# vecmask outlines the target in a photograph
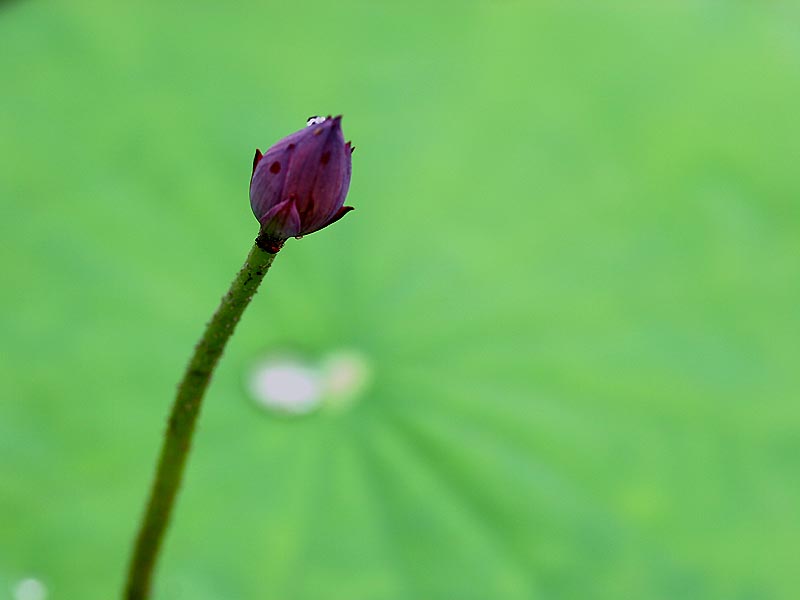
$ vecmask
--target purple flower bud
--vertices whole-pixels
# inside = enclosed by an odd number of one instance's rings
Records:
[[[313,233],[338,220],[354,208],[343,206],[349,186],[351,173],[351,144],[344,142],[340,116],[329,118],[312,117],[305,128],[280,140],[263,154],[257,149],[250,187],[251,208],[262,227],[257,241],[261,247],[270,252],[277,252],[286,239]]]

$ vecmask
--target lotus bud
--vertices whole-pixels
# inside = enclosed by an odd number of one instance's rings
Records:
[[[250,189],[251,207],[261,226],[257,242],[261,248],[275,254],[289,237],[299,237],[318,231],[343,217],[354,207],[343,206],[349,186],[351,174],[351,143],[345,143],[341,127],[341,116],[333,117],[311,117],[305,128],[280,140],[263,154],[257,150],[254,160]]]

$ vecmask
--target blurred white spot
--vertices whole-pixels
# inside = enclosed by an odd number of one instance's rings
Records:
[[[47,590],[44,584],[40,581],[34,578],[26,578],[21,580],[14,586],[13,593],[14,600],[45,600],[47,596]]]
[[[326,121],[326,117],[320,116],[313,116],[308,118],[307,122],[307,126],[310,126],[322,123]]]
[[[361,394],[366,388],[371,378],[371,372],[365,357],[360,353],[353,351],[339,351],[328,356],[323,362],[327,403],[338,408],[342,408],[351,405]]]
[[[371,379],[371,371],[367,361],[361,353],[349,350],[333,352],[316,364],[291,355],[277,355],[268,356],[259,361],[249,373],[247,383],[250,393],[260,405],[270,410],[290,415],[301,415],[306,414],[324,405],[333,409],[342,409],[349,406],[362,395]]]
[[[268,408],[290,414],[305,414],[314,409],[321,402],[322,386],[318,370],[298,359],[285,356],[265,359],[255,366],[249,381],[250,391],[258,402]]]

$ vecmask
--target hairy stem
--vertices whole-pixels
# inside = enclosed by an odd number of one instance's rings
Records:
[[[129,567],[124,596],[125,600],[143,600],[149,597],[154,568],[181,481],[202,400],[214,370],[235,327],[275,258],[275,254],[266,251],[254,245],[243,266],[207,326],[195,349],[181,381],[172,408],[146,510],[140,525]]]

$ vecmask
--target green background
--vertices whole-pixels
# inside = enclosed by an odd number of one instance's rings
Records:
[[[328,230],[288,243],[235,334],[208,394],[186,480],[157,578],[156,599],[615,599],[797,599],[800,486],[800,176],[800,12],[789,2],[527,2],[521,1],[273,3],[82,2],[19,0],[0,6],[0,599],[24,576],[44,581],[51,599],[107,600],[117,595],[175,385],[194,342],[258,232],[247,194],[253,152],[302,127],[309,114],[343,113],[345,135],[357,145],[349,203],[358,209]],[[242,381],[246,368],[265,351],[288,346],[315,358],[345,348],[361,353],[370,365],[373,382],[348,410],[323,410],[303,418],[277,418],[256,408]]]

